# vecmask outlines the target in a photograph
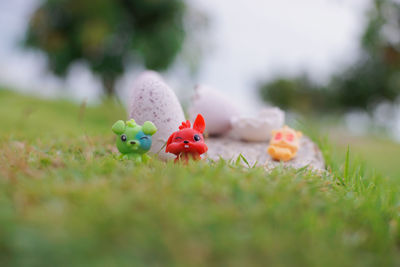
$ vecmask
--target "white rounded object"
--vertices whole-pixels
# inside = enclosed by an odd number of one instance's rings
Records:
[[[227,98],[221,93],[211,88],[204,85],[200,85],[195,88],[195,93],[192,99],[192,103],[188,110],[189,116],[192,121],[196,118],[197,114],[202,114],[204,118],[206,123],[206,127],[205,131],[210,135],[221,135],[226,133],[230,131],[231,127],[231,118],[239,114],[237,107]]]
[[[236,116],[231,119],[232,129],[232,134],[245,141],[256,142],[261,142],[268,141],[271,137],[271,131],[283,127],[285,119],[285,113],[280,109],[276,107],[272,108],[265,108],[261,110],[259,114],[255,117],[240,116]]]
[[[169,137],[173,132],[177,131],[179,126],[184,120],[184,114],[181,106],[173,90],[168,86],[157,72],[151,71],[145,71],[137,78],[133,84],[130,99],[128,103],[128,115],[130,119],[133,118],[137,123],[142,124],[146,121],[151,121],[156,125],[157,131],[152,137],[152,145],[150,151],[151,154],[158,154],[159,158],[164,159],[173,159],[174,155],[165,153],[165,148],[163,148]]]

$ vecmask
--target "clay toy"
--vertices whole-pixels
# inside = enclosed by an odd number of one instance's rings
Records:
[[[207,152],[208,148],[204,141],[203,133],[206,127],[204,119],[202,115],[198,114],[193,125],[193,130],[191,127],[190,121],[183,122],[178,131],[172,133],[167,142],[166,147],[166,152],[176,155],[175,163],[181,161],[186,164],[191,159],[196,161],[201,159],[201,154]]]
[[[118,137],[116,141],[116,145],[118,149],[121,154],[119,157],[121,159],[131,159],[139,163],[143,162],[147,162],[150,158],[146,153],[150,150],[152,143],[152,135],[156,133],[157,129],[153,123],[149,121],[144,122],[142,126],[136,123],[135,120],[132,119],[126,122],[119,120],[112,126],[112,130]]]
[[[278,130],[272,130],[272,137],[270,141],[270,144],[267,150],[269,154],[274,160],[287,161],[295,157],[297,152],[299,148],[299,140],[302,135],[302,133],[291,128],[285,125],[284,127]]]

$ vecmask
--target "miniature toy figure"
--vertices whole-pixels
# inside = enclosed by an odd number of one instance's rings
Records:
[[[282,129],[278,130],[272,130],[272,136],[269,147],[268,147],[267,151],[274,160],[288,161],[289,160],[296,156],[296,154],[299,148],[299,140],[302,135],[302,133],[291,128],[285,125]]]
[[[166,149],[166,153],[171,153],[176,155],[175,163],[181,161],[187,164],[190,158],[196,161],[201,159],[200,155],[206,152],[208,148],[204,141],[203,133],[205,129],[205,123],[204,119],[201,114],[198,114],[193,125],[193,129],[189,127],[191,127],[190,121],[182,122],[182,126],[179,126],[179,131],[174,132],[169,138],[167,142]]]
[[[139,163],[143,162],[147,162],[150,158],[146,153],[150,150],[152,143],[152,135],[156,133],[157,129],[153,123],[149,121],[144,122],[143,126],[141,126],[134,121],[134,118],[126,122],[120,120],[115,123],[112,127],[112,131],[118,136],[116,143],[117,148],[121,154],[119,157],[121,159],[131,159]]]

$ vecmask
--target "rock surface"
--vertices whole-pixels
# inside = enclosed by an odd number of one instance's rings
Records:
[[[251,166],[255,164],[259,166],[264,166],[268,169],[273,168],[281,164],[296,168],[300,168],[308,165],[310,167],[317,170],[325,170],[325,165],[324,160],[321,152],[317,146],[307,137],[302,137],[300,140],[300,148],[295,158],[287,162],[283,163],[272,160],[266,151],[268,146],[268,142],[244,142],[227,137],[221,138],[207,138],[206,142],[208,146],[207,158],[218,161],[221,157],[226,160],[236,160],[240,153],[245,157]]]
[[[133,118],[137,123],[142,124],[146,121],[150,121],[154,123],[158,129],[156,133],[153,136],[153,143],[150,152],[153,154],[157,154],[162,159],[173,159],[174,155],[165,153],[163,147],[171,134],[175,131],[177,131],[179,126],[184,119],[184,114],[181,106],[174,92],[164,81],[158,73],[151,71],[146,71],[141,74],[134,83],[131,90],[131,96],[128,108],[129,119]]]

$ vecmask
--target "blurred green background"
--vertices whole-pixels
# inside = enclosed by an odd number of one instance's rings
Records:
[[[39,49],[47,54],[49,62],[49,69],[57,75],[65,76],[72,63],[79,60],[85,60],[93,72],[100,75],[105,90],[108,95],[114,94],[116,81],[123,72],[126,60],[131,59],[136,55],[138,59],[143,61],[146,68],[158,70],[166,69],[171,63],[181,48],[184,37],[183,17],[185,9],[184,1],[178,0],[163,1],[131,0],[116,1],[112,0],[89,0],[83,1],[77,0],[61,1],[47,0],[42,3],[32,16],[24,42],[26,46]]]

